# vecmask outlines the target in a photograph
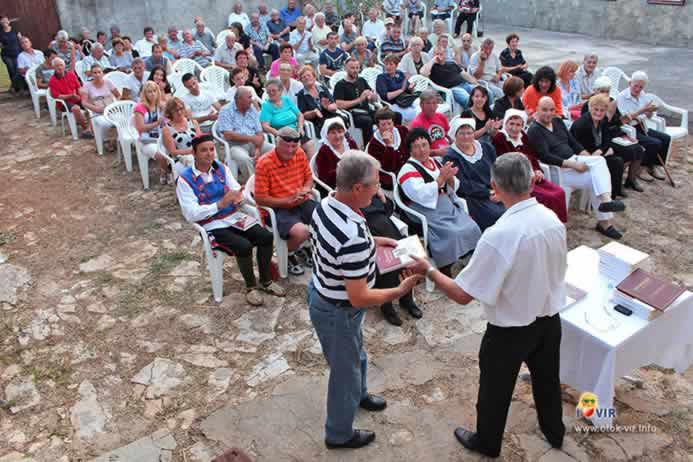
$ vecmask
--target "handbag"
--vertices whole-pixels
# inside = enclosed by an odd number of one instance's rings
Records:
[[[407,90],[396,97],[392,102],[402,108],[406,108],[411,106],[414,102],[420,95],[420,92],[411,93]]]

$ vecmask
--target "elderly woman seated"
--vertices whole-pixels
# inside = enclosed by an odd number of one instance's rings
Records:
[[[376,129],[371,140],[367,146],[367,152],[379,161],[383,170],[396,176],[409,158],[409,152],[405,143],[408,133],[408,129],[402,125],[396,125],[395,121],[397,116],[394,112],[387,108],[380,108],[375,114]],[[389,191],[393,190],[392,177],[389,175],[381,173],[381,187]]]
[[[292,68],[289,64],[283,63],[279,67],[279,80],[282,90],[282,96],[287,96],[296,106],[298,102],[297,94],[304,88],[300,81],[294,79],[292,76],[294,72]]]
[[[192,142],[193,138],[202,134],[197,121],[188,115],[185,104],[179,97],[173,97],[166,104],[165,110],[166,122],[161,129],[162,135],[163,143],[170,157],[174,159],[177,174],[180,175],[186,167],[192,165],[193,161],[193,155]]]
[[[391,105],[392,110],[402,115],[402,120],[409,124],[416,116],[417,112],[414,102],[417,98],[412,89],[405,75],[402,71],[397,69],[399,58],[394,54],[389,54],[384,58],[385,72],[377,76],[376,84],[376,90],[381,99],[385,102]]]
[[[640,189],[637,179],[644,154],[644,148],[638,144],[625,145],[614,142],[612,139],[623,136],[620,126],[613,127],[612,122],[616,116],[612,111],[611,118],[607,117],[609,112],[614,110],[609,96],[602,94],[597,94],[588,99],[589,111],[581,115],[573,124],[570,129],[571,133],[580,144],[593,156],[603,156],[611,175],[612,193],[614,197],[627,197],[623,189],[622,179],[626,162],[630,162],[628,177],[626,184],[635,190]]]
[[[341,118],[335,117],[325,121],[321,134],[322,146],[317,154],[316,163],[316,174],[319,179],[330,187],[334,189],[336,185],[336,171],[339,160],[350,153],[355,152],[356,145],[353,141],[345,137],[345,125]],[[362,211],[371,232],[375,236],[387,237],[398,240],[403,237],[390,219],[393,212],[393,203],[387,200],[382,191],[378,191],[371,204]],[[399,272],[395,271],[385,274],[378,274],[376,278],[376,288],[390,288],[397,287],[399,283]],[[422,318],[422,311],[415,305],[411,292],[400,299],[400,307],[405,308],[415,318]],[[386,303],[380,307],[384,316],[390,324],[400,326],[402,322],[397,312],[391,303]]]
[[[260,116],[260,121],[265,132],[277,136],[279,129],[285,127],[289,127],[297,131],[301,138],[300,142],[304,151],[309,159],[315,152],[315,147],[313,141],[306,136],[304,129],[304,117],[303,115],[289,97],[282,95],[282,86],[280,81],[276,80],[271,80],[267,85],[266,90],[269,99],[262,104]]]
[[[397,179],[402,198],[409,207],[426,218],[428,229],[428,250],[437,267],[445,274],[450,275],[451,265],[474,249],[481,235],[481,230],[460,205],[455,192],[460,187],[456,175],[458,169],[450,162],[441,163],[431,156],[431,138],[424,129],[414,128],[408,134],[405,144],[412,157],[400,169]],[[405,214],[405,218],[414,226],[419,223],[416,218]]]
[[[115,38],[112,42],[113,49],[109,58],[111,66],[119,71],[129,73],[132,71],[131,67],[133,59],[134,59],[131,53],[125,50],[125,43],[119,38]]]
[[[567,222],[567,209],[565,197],[565,193],[561,187],[545,179],[536,155],[529,145],[527,136],[523,129],[528,118],[524,111],[510,109],[505,112],[502,128],[492,139],[498,157],[509,152],[519,152],[525,155],[530,161],[534,175],[534,180],[531,195],[548,208],[554,211],[563,224]]]
[[[365,37],[361,36],[356,38],[353,43],[354,47],[351,52],[351,56],[357,59],[362,68],[373,67],[376,63],[376,58],[375,53],[368,49],[368,42]]]
[[[305,118],[314,124],[316,133],[321,133],[324,121],[329,118],[338,117],[337,110],[338,109],[333,96],[328,89],[317,81],[317,76],[313,67],[305,64],[299,71],[299,78],[304,87],[296,95],[298,109],[303,113]]]
[[[506,210],[491,187],[491,169],[496,158],[495,148],[487,142],[480,142],[475,139],[475,120],[470,118],[457,118],[452,121],[448,134],[449,138],[455,140],[443,158],[443,162],[448,162],[457,169],[456,177],[459,181],[456,191],[458,195],[466,200],[470,215],[483,231],[494,224]]]

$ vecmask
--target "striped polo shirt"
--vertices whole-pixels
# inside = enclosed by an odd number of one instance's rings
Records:
[[[312,218],[311,235],[314,262],[312,280],[315,289],[326,299],[333,302],[348,301],[348,297],[344,282],[348,279],[361,279],[366,278],[368,287],[372,288],[375,282],[376,268],[375,259],[376,247],[364,217],[336,199],[333,192],[315,208]]]
[[[304,151],[299,147],[293,157],[287,161],[282,161],[276,152],[276,148],[266,153],[259,158],[256,163],[255,174],[255,194],[256,198],[263,198],[267,197],[276,198],[285,198],[294,194],[305,185],[308,181],[312,179],[312,175],[307,157]]]

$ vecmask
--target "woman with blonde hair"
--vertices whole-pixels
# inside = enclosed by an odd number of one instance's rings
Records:
[[[351,56],[357,59],[362,69],[368,67],[373,67],[376,62],[375,55],[372,51],[368,49],[368,42],[366,38],[362,36],[358,36],[353,42],[354,47],[351,53]]]
[[[579,119],[582,105],[579,88],[579,84],[575,77],[579,66],[575,61],[567,60],[560,64],[556,74],[557,76],[557,85],[561,92],[561,101],[565,117],[571,120]]]
[[[162,112],[162,96],[160,86],[156,83],[152,81],[146,81],[143,86],[140,97],[140,101],[134,109],[134,124],[139,136],[142,153],[147,157],[158,161],[160,169],[160,184],[167,184],[167,161],[158,151],[158,143],[161,132],[160,131],[164,121],[164,116]]]
[[[175,162],[175,166],[176,170],[179,175],[187,166],[193,165],[193,155],[192,142],[193,138],[202,134],[197,121],[189,116],[184,102],[179,97],[172,97],[166,104],[164,112],[166,117],[166,122],[162,127],[162,140],[168,154]],[[169,176],[169,181],[172,180]]]

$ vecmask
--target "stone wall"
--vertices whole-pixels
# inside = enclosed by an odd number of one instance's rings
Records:
[[[485,21],[496,23],[558,31],[580,33],[612,39],[633,40],[649,44],[690,48],[693,44],[693,1],[689,1],[685,6],[653,5],[644,0],[482,0]]]
[[[94,38],[98,29],[109,33],[109,26],[116,23],[121,29],[122,35],[129,35],[135,40],[142,38],[144,26],[152,26],[158,34],[165,33],[169,25],[192,28],[194,16],[199,15],[203,17],[207,26],[215,33],[226,27],[227,18],[235,1],[231,0],[57,0],[57,6],[62,28],[76,35],[82,26],[89,28]],[[245,12],[256,11],[260,0],[242,0]],[[265,0],[264,2],[270,8],[274,7],[279,8],[285,6],[286,2],[281,0]]]

